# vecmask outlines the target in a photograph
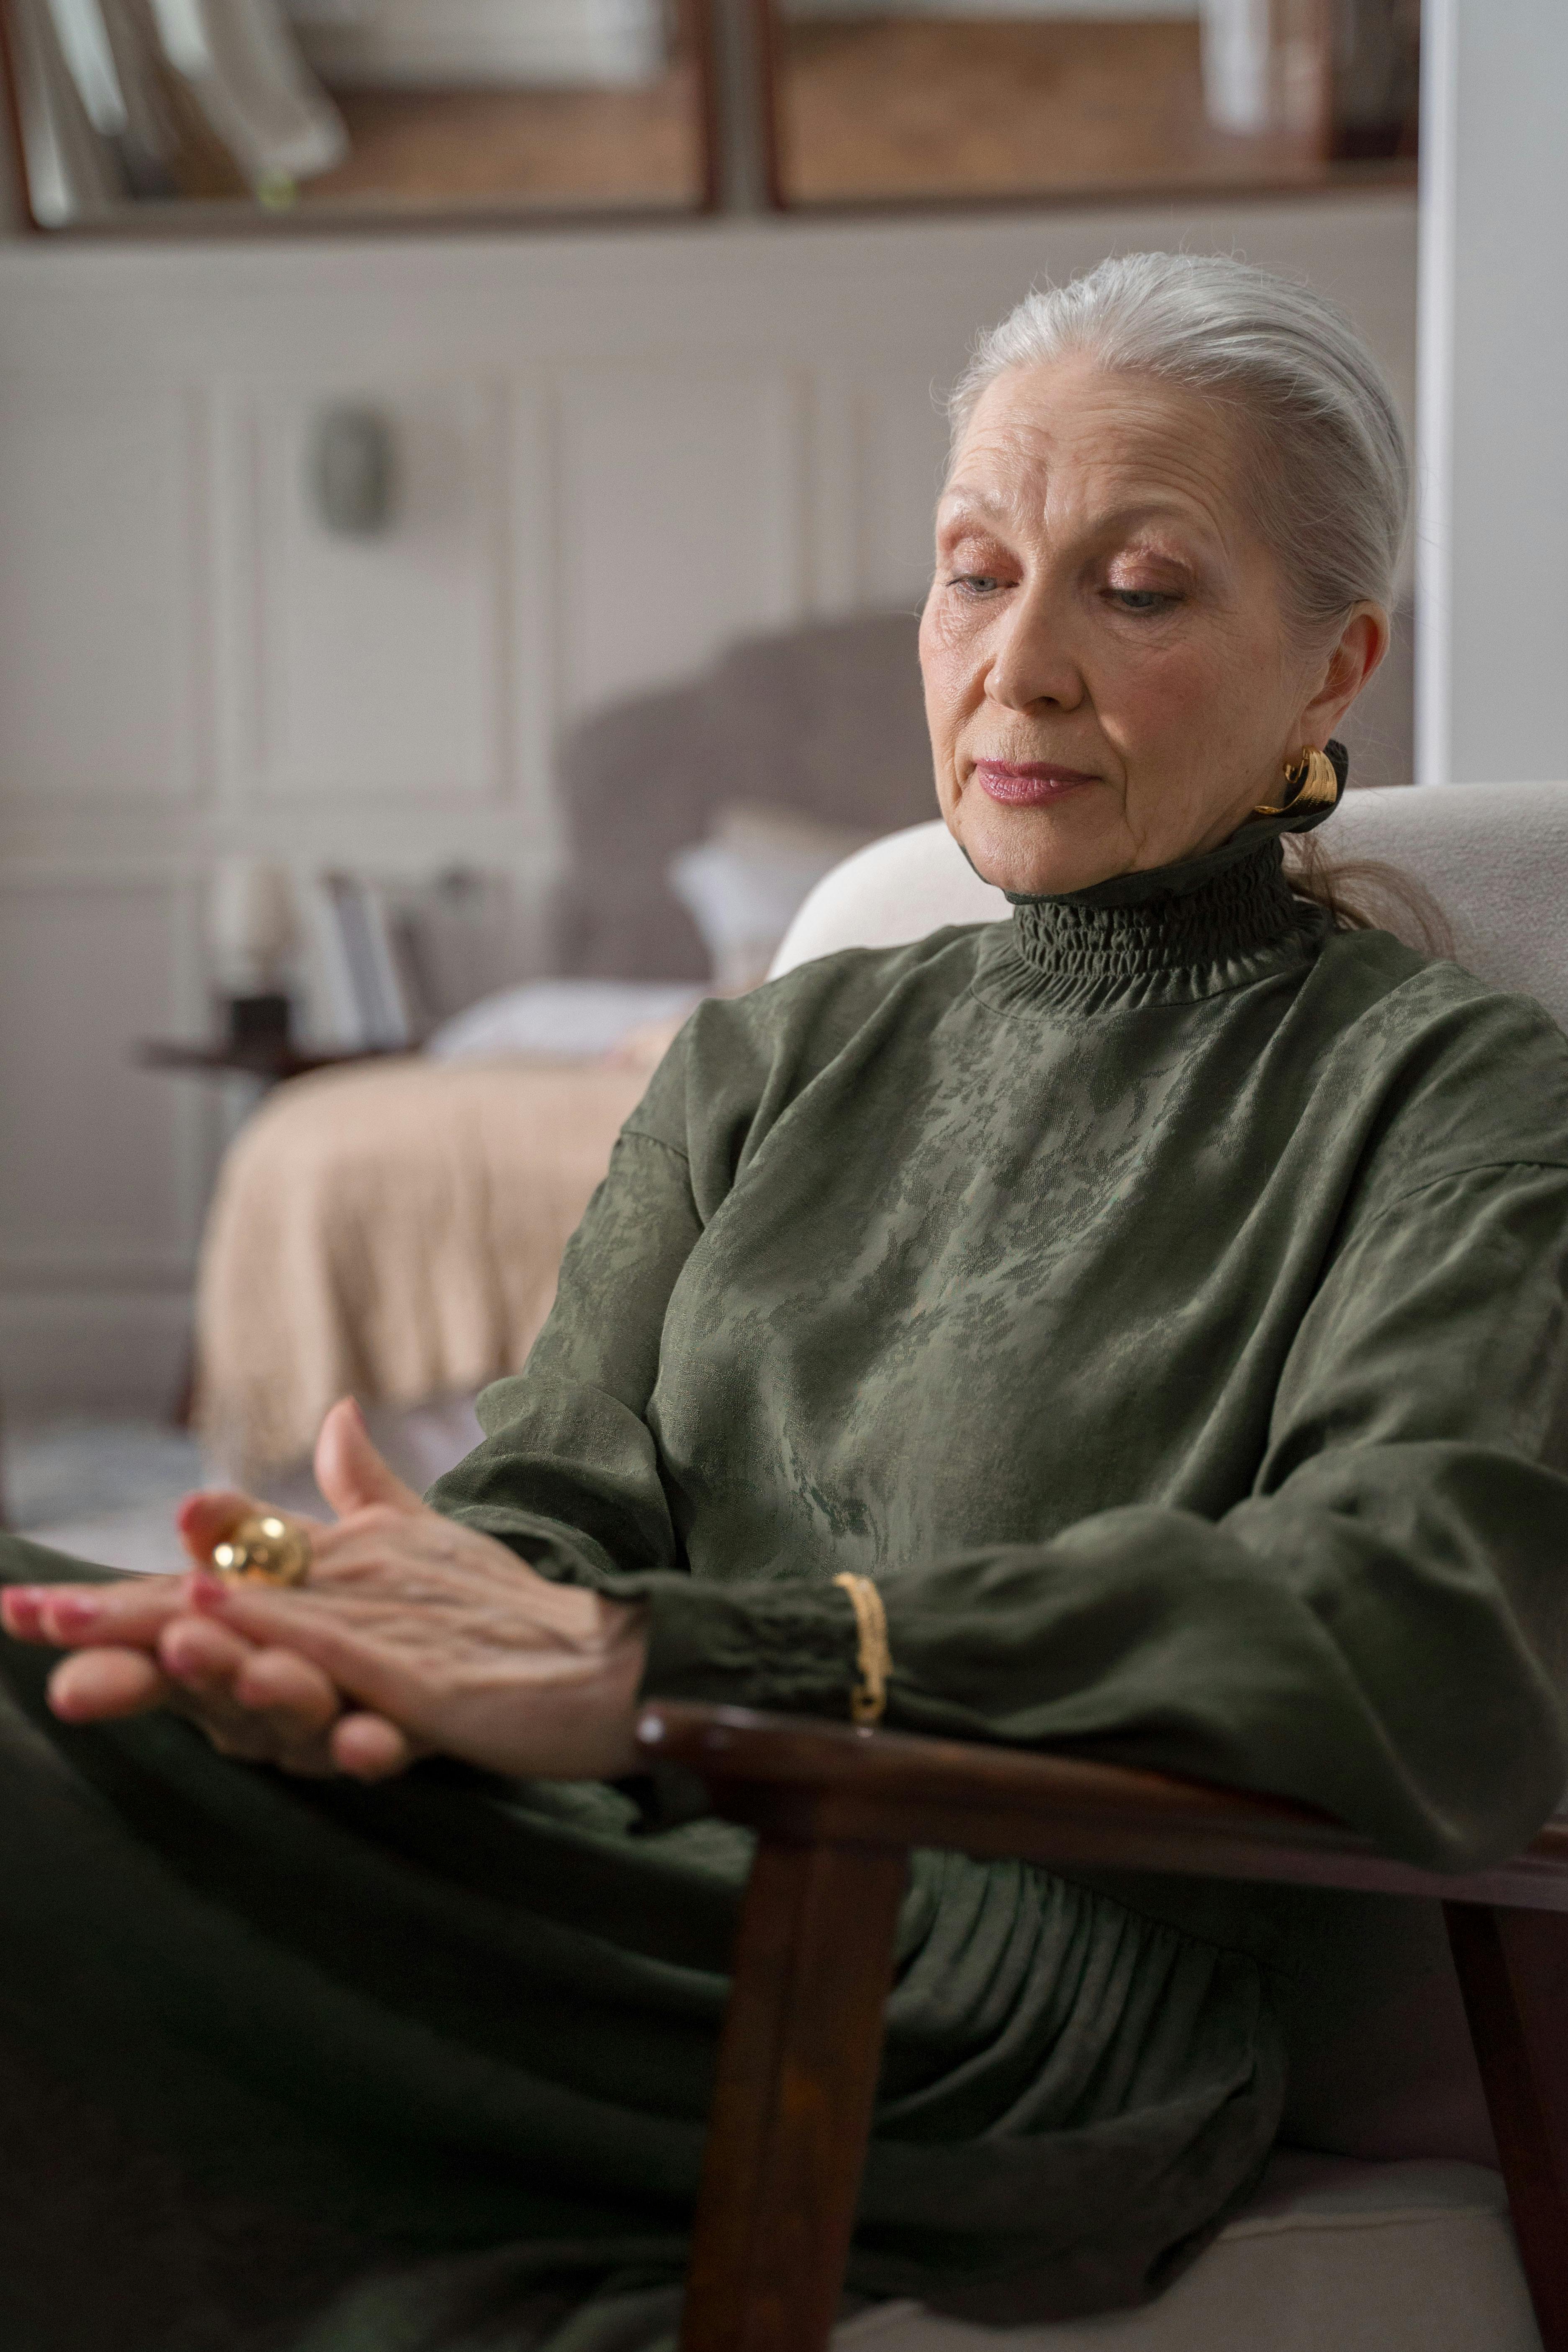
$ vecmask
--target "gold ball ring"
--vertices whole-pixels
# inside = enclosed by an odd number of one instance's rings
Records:
[[[211,1566],[219,1576],[233,1582],[258,1581],[282,1587],[303,1585],[309,1579],[312,1556],[310,1529],[276,1513],[267,1512],[242,1518],[226,1539],[213,1546]]]

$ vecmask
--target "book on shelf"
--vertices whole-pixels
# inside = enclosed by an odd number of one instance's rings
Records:
[[[344,1050],[398,1050],[415,1047],[429,1024],[403,929],[384,888],[363,876],[339,871],[322,874],[313,889],[311,917],[321,998],[317,1024]]]
[[[250,197],[288,200],[297,182],[333,168],[348,152],[347,133],[337,108],[307,65],[279,0],[9,0],[23,153],[33,215],[46,227],[94,218],[131,203],[191,198]]]

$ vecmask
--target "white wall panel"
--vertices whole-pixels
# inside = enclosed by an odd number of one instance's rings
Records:
[[[80,1280],[58,1288],[11,1289],[0,1296],[0,1361],[6,1410],[18,1419],[42,1419],[94,1412],[173,1415],[184,1393],[190,1363],[189,1303],[184,1286],[120,1287],[111,1280],[84,1283]]]
[[[633,362],[612,369],[567,372],[560,406],[561,672],[565,711],[689,672],[732,636],[794,618],[804,604],[804,456],[802,404],[791,374],[687,371]]]
[[[916,604],[922,602],[930,582],[932,559],[932,509],[941,480],[948,435],[938,388],[914,366],[858,385],[855,401],[858,601],[863,604]]]
[[[506,783],[506,648],[503,632],[503,453],[499,399],[483,387],[460,383],[342,389],[290,386],[227,403],[218,440],[226,780],[240,794],[463,797],[499,793]],[[320,410],[335,399],[363,399],[386,415],[396,440],[397,500],[388,529],[370,539],[334,535],[316,514],[309,488],[311,433]]]
[[[560,525],[555,472],[554,409],[546,391],[531,382],[510,386],[504,420],[506,460],[502,506],[510,561],[498,580],[497,635],[510,681],[510,770],[516,795],[516,842],[549,851],[560,842],[560,830],[552,774],[556,730],[555,698],[563,630]]]
[[[14,376],[0,382],[0,793],[45,795],[161,796],[188,794],[196,784],[202,727],[195,700],[198,601],[193,509],[200,467],[201,414],[177,389],[106,379],[88,383]]]
[[[186,1281],[197,1233],[202,1114],[190,1082],[141,1070],[132,1061],[138,1039],[190,1030],[198,992],[193,886],[175,877],[15,870],[0,878],[0,1277],[9,1284]]]

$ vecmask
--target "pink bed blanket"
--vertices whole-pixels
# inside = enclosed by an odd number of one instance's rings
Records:
[[[240,1133],[226,1159],[208,1220],[198,1283],[196,1415],[204,1435],[230,1473],[251,1480],[308,1454],[325,1410],[346,1391],[375,1405],[407,1406],[468,1391],[520,1367],[552,1302],[561,1255],[606,1165],[615,1136],[647,1085],[647,1063],[639,1055],[621,1063],[445,1065],[412,1058],[316,1075],[280,1087]]]

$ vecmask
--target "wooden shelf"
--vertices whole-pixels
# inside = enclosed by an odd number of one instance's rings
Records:
[[[207,1044],[152,1040],[140,1043],[134,1054],[140,1066],[210,1076],[247,1076],[272,1085],[315,1072],[391,1057],[404,1049],[370,1048],[352,1050],[306,1049],[292,1045]]]

